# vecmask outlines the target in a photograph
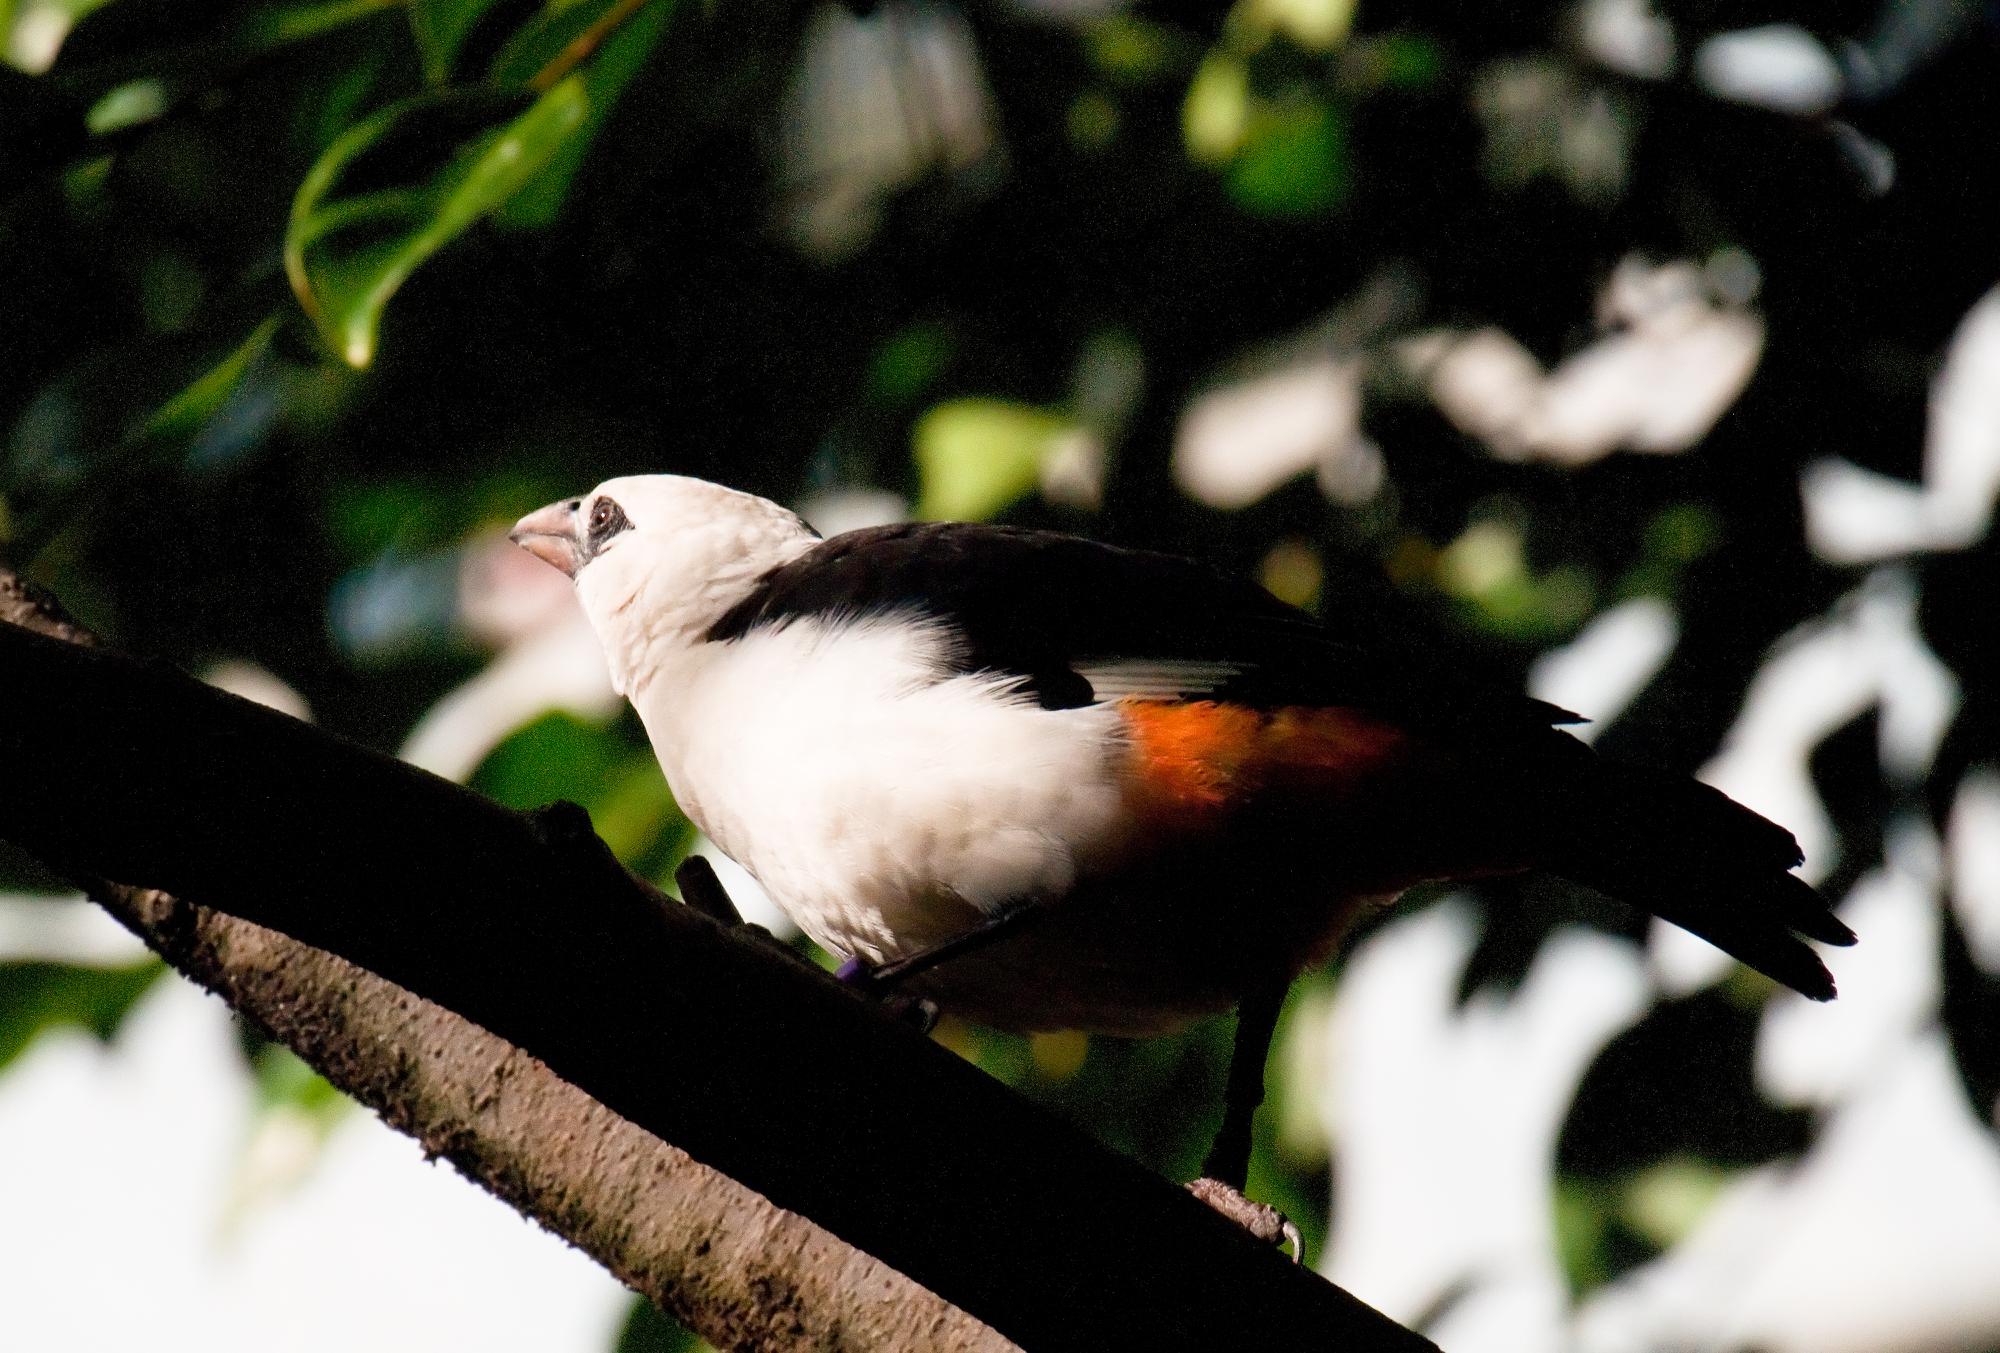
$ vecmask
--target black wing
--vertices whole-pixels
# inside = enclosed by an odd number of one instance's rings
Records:
[[[1442,656],[1338,635],[1309,614],[1279,601],[1259,586],[1182,557],[1123,549],[1060,534],[965,523],[923,523],[865,529],[836,536],[774,571],[712,627],[707,638],[724,642],[798,618],[905,612],[945,621],[961,637],[961,669],[1015,675],[1047,708],[1071,707],[1128,694],[1224,699],[1253,706],[1338,705],[1372,709],[1415,728],[1503,736],[1580,721],[1577,716],[1473,676]]]
[[[1254,586],[1183,558],[1118,549],[1063,535],[967,524],[923,524],[860,530],[826,541],[769,576],[710,630],[709,639],[726,642],[800,617],[904,613],[934,617],[958,633],[961,668],[1016,676],[1050,708],[1074,707],[1125,693],[1220,698],[1256,706],[1335,705],[1368,709],[1460,751],[1489,750],[1498,818],[1544,868],[1661,914],[1810,997],[1831,998],[1833,979],[1794,931],[1837,945],[1854,939],[1810,887],[1790,873],[1800,854],[1789,832],[1696,781],[1602,760],[1549,725],[1578,721],[1577,716],[1468,673],[1448,655],[1416,649],[1397,636],[1345,636]]]

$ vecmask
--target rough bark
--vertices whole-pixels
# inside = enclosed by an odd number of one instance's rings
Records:
[[[615,1275],[722,1348],[1002,1350],[1016,1347],[997,1332],[881,1263],[613,1114],[534,1058],[449,1012],[335,957],[260,927],[147,890],[98,886],[91,894],[172,964],[311,1061],[333,1083],[503,1200],[598,1259]]]
[[[170,890],[238,920],[128,889],[105,892],[171,960],[232,998],[341,1085],[723,1343],[821,1347],[994,1347],[992,1327],[1030,1347],[1327,1345],[1365,1350],[1431,1346],[1242,1234],[1182,1192],[1107,1151],[769,945],[657,898],[611,860],[576,810],[527,816],[172,672],[0,624],[0,833],[69,872]]]

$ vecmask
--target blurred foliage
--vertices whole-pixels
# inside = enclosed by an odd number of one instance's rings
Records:
[[[0,547],[117,644],[200,668],[221,656],[254,660],[296,689],[327,728],[387,748],[488,661],[494,641],[462,623],[457,552],[484,529],[612,474],[665,468],[795,501],[884,489],[924,516],[992,516],[1204,555],[1357,625],[1425,626],[1504,677],[1623,599],[1659,597],[1681,618],[1674,654],[1599,744],[1612,754],[1690,770],[1714,752],[1772,643],[1855,587],[1862,569],[1814,555],[1803,538],[1800,469],[1825,454],[1915,483],[1937,354],[1996,273],[1991,29],[1955,30],[1827,118],[1721,100],[1679,65],[1648,73],[1587,46],[1575,5],[1357,7],[1348,0],[1244,0],[1204,12],[1152,6],[625,0],[0,0],[0,439]],[[1583,1292],[1684,1235],[1730,1171],[1800,1151],[1811,1124],[1759,1096],[1748,1066],[1763,989],[1733,984],[1662,1004],[1597,1058],[1563,1130],[1556,1209],[1566,1272]],[[1501,329],[1545,369],[1622,330],[1594,310],[1622,258],[1689,259],[1769,336],[1752,380],[1686,453],[1534,459],[1453,419],[1398,346],[1419,331]],[[1156,1168],[1183,1175],[1198,1161],[1229,1043],[1224,1021],[1171,1040],[1015,1039],[947,1022],[946,1043]],[[1843,834],[1836,892],[1881,856],[1882,822],[1898,812],[1940,822],[1961,774],[1995,755],[1992,541],[1915,561],[1925,637],[1958,676],[1966,699],[1924,784],[1884,777],[1867,723],[1828,739],[1811,771]],[[1378,480],[1340,480],[1316,450],[1234,512],[1183,491],[1170,460],[1184,413],[1216,388],[1309,358],[1349,371]],[[506,803],[581,800],[622,857],[662,881],[692,843],[633,721],[552,713],[505,733],[472,782]],[[108,1030],[153,973],[0,966],[0,1063],[50,1021]],[[1549,931],[1579,917],[1637,934],[1630,917],[1559,887],[1504,888],[1466,988],[1516,983]],[[1253,1189],[1325,1235],[1326,1152],[1283,1126],[1310,1114],[1284,1073],[1260,1129]],[[2000,1080],[1995,985],[1948,926],[1944,1016],[1984,1118]],[[1834,43],[1871,32],[1875,4],[1760,6]],[[1700,0],[1655,5],[1685,54],[1741,17]],[[620,1348],[689,1346],[641,1311]],[[320,1103],[314,1083],[263,1067],[280,1100]],[[1292,1002],[1323,1001],[1329,972]]]
[[[630,1312],[617,1337],[611,1353],[707,1353],[711,1346],[643,1298],[636,1298],[631,1303]]]
[[[675,809],[658,764],[644,742],[643,732],[627,726],[605,728],[562,714],[549,714],[515,732],[490,754],[471,781],[473,787],[510,806],[528,810],[566,797],[586,807],[598,832],[622,860],[657,879],[669,879],[693,843],[693,828]]]
[[[84,1029],[100,1039],[109,1039],[132,1007],[165,969],[163,963],[151,959],[132,965],[108,969],[47,962],[0,962],[0,1070],[4,1070],[43,1029],[66,1026]]]

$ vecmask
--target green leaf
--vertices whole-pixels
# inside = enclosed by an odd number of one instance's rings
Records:
[[[329,1122],[339,1116],[351,1101],[289,1049],[279,1043],[267,1043],[255,1054],[253,1070],[259,1110],[290,1109],[315,1120]]]
[[[1434,40],[1422,34],[1403,32],[1384,35],[1374,43],[1371,54],[1376,62],[1379,80],[1391,87],[1409,89],[1424,89],[1436,84],[1444,72],[1445,59]]]
[[[914,323],[894,334],[872,356],[864,384],[868,398],[891,407],[905,406],[916,400],[940,378],[955,354],[956,342],[949,328],[940,323]]]
[[[1551,1201],[1554,1212],[1557,1256],[1572,1294],[1581,1295],[1602,1286],[1613,1273],[1613,1265],[1607,1253],[1607,1234],[1613,1201],[1609,1189],[1600,1183],[1564,1176],[1557,1180]]]
[[[1170,74],[1180,58],[1181,39],[1170,26],[1120,13],[1087,25],[1083,31],[1084,44],[1093,65],[1100,72],[1122,83],[1139,84]]]
[[[1252,105],[1248,67],[1239,57],[1217,52],[1204,59],[1191,83],[1182,107],[1183,135],[1190,157],[1204,164],[1225,165],[1241,150],[1249,133]]]
[[[1710,1162],[1686,1156],[1675,1156],[1638,1172],[1629,1181],[1619,1205],[1619,1217],[1632,1230],[1662,1251],[1672,1247],[1687,1237],[1720,1198],[1732,1180],[1733,1173]]]
[[[678,809],[650,747],[636,746],[618,727],[590,723],[563,712],[549,712],[511,734],[487,756],[471,777],[470,786],[507,805],[528,810],[564,798],[581,804],[589,812],[593,827],[620,860],[648,877],[668,878],[694,842],[695,828]]]
[[[382,110],[341,136],[311,169],[295,198],[286,237],[285,260],[293,290],[329,345],[356,369],[367,367],[376,353],[381,312],[411,274],[436,252],[504,204],[545,166],[586,121],[590,103],[581,77],[571,75],[500,126],[488,126],[456,145],[448,159],[415,182],[401,182],[344,198],[335,193],[375,152],[429,142],[439,130],[486,122],[497,103],[506,108],[518,107],[518,99],[481,92],[423,95]]]
[[[1245,209],[1260,215],[1286,217],[1309,216],[1323,213],[1345,200],[1351,188],[1346,120],[1338,109],[1316,101],[1260,107],[1250,118],[1247,138],[1228,169],[1227,182],[1231,197]]]
[[[434,83],[443,83],[451,77],[463,43],[480,21],[501,0],[408,0],[408,18],[421,55],[426,78]]]
[[[45,962],[0,962],[0,1069],[8,1065],[44,1029],[60,1026],[81,1027],[108,1041],[143,993],[165,970],[164,964],[153,958],[129,966],[106,969]]]
[[[921,482],[917,516],[937,520],[983,520],[1006,508],[1036,487],[1045,458],[1066,438],[1081,431],[1073,419],[1059,412],[995,399],[974,398],[948,402],[935,407],[919,421],[914,431],[915,456]]]
[[[570,185],[596,138],[597,133],[623,93],[648,62],[678,8],[676,0],[650,0],[638,10],[619,14],[617,4],[579,5],[578,9],[602,10],[597,23],[612,26],[581,71],[589,106],[584,126],[564,143],[546,167],[505,206],[498,218],[505,225],[526,229],[542,229],[556,221],[567,199]],[[564,54],[560,48],[547,59],[554,62]],[[545,62],[534,74],[549,69]]]
[[[700,1353],[710,1347],[698,1335],[687,1329],[671,1316],[662,1312],[645,1297],[634,1297],[630,1305],[628,1315],[616,1339],[612,1353]]]
[[[404,0],[327,0],[327,2],[292,6],[276,6],[253,13],[235,36],[238,50],[247,54],[311,40],[398,6]]]
[[[88,111],[85,118],[86,127],[93,135],[101,136],[154,120],[160,116],[166,107],[166,90],[159,79],[148,78],[129,82],[116,87],[101,97]]]
[[[146,439],[176,441],[192,438],[218,413],[271,342],[282,317],[273,315],[260,324],[243,343],[162,405],[144,422],[141,435]]]

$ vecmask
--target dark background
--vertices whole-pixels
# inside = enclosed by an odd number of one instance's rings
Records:
[[[109,0],[50,44],[23,32],[69,5],[0,4],[0,308],[0,551],[116,644],[197,669],[248,661],[290,686],[323,725],[386,749],[523,633],[471,622],[461,565],[522,511],[616,474],[671,469],[828,510],[969,512],[1202,555],[1360,623],[1421,627],[1507,680],[1620,605],[1651,597],[1676,619],[1674,646],[1597,744],[1611,754],[1694,771],[1722,748],[1754,679],[1789,635],[1847,625],[1868,594],[1914,595],[1918,638],[1958,687],[1916,760],[1880,753],[1894,678],[1811,741],[1806,771],[1836,834],[1809,864],[1832,897],[1897,866],[1887,842],[1913,839],[1944,860],[1916,890],[1921,973],[1893,1047],[1947,1046],[1959,1096],[1930,1109],[1990,1127],[2000,1080],[2000,980],[1963,936],[1972,814],[1950,817],[1994,760],[1994,542],[1985,530],[2000,453],[1996,344],[1952,343],[2000,272],[2000,28],[1979,3],[1440,5],[853,4],[459,0],[276,5]],[[1645,1011],[1594,1054],[1561,1124],[1549,1214],[1562,1304],[1659,1260],[1748,1169],[1810,1157],[1844,1101],[1776,1102],[1753,1068],[1771,989],[1742,975],[1648,990]],[[1149,1044],[1013,1039],[947,1023],[952,1046],[1167,1173],[1197,1164],[1227,1046],[1227,1023]],[[584,801],[631,861],[665,879],[690,842],[629,714],[521,716],[471,778],[509,802]],[[1172,472],[1185,413],[1208,392],[1302,371],[1303,387],[1360,401],[1237,502]],[[1645,942],[1630,915],[1551,884],[1492,890],[1457,995],[1505,1004],[1551,934],[1579,920]],[[1253,1186],[1304,1223],[1316,1258],[1338,1211],[1337,1153],[1282,1045]],[[152,970],[0,961],[0,1063],[65,1021],[111,1033]],[[1833,457],[1876,474],[1879,503],[1927,501],[1938,526],[1869,546],[1806,529],[1816,465]],[[1433,383],[1469,334],[1508,334],[1522,413],[1457,418]],[[1281,1043],[1292,1046],[1340,995],[1335,971],[1309,977]],[[1489,1278],[1468,1269],[1399,1318],[1448,1320]],[[1634,410],[1683,411],[1713,396],[1716,412],[1650,446]],[[1745,334],[1745,380],[1688,334]],[[2000,1332],[2000,1298],[1960,1320],[1966,1347]],[[1580,428],[1560,455],[1534,421],[1559,404]],[[1665,1188],[1679,1222],[1650,1226],[1634,1191]],[[1657,294],[1607,315],[1602,299],[1643,274]],[[48,885],[13,861],[0,892]],[[1745,1347],[1710,1324],[1686,1346]],[[673,1338],[639,1319],[630,1346]]]

